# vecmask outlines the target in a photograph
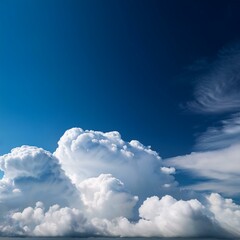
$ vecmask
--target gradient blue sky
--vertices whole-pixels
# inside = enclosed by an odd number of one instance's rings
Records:
[[[4,0],[0,2],[0,91],[0,154],[8,153],[13,147],[25,144],[38,146],[51,151],[55,150],[59,137],[68,129],[75,126],[90,129],[105,131],[116,130],[120,132],[125,140],[136,139],[158,151],[162,157],[170,157],[191,152],[195,144],[196,134],[203,132],[213,117],[197,115],[179,106],[192,98],[194,82],[188,66],[206,57],[214,57],[223,46],[239,39],[240,3],[237,1],[129,1],[82,1]]]

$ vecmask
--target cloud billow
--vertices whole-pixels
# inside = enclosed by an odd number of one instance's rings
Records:
[[[117,132],[111,132],[105,133],[98,131],[84,131],[79,128],[72,128],[63,135],[58,143],[58,147],[54,154],[58,159],[67,176],[77,185],[82,181],[91,177],[96,177],[102,174],[110,174],[122,181],[128,190],[138,196],[142,202],[148,196],[156,194],[161,195],[170,191],[174,192],[176,190],[177,182],[175,181],[173,176],[166,171],[160,171],[163,164],[159,155],[149,147],[142,145],[139,141],[135,140],[128,142],[123,141],[119,133]]]
[[[24,146],[13,149],[10,153],[0,157],[0,169],[4,172],[4,176],[0,181],[0,200],[1,202],[0,209],[10,210],[34,205],[38,201],[44,201],[46,208],[56,203],[56,195],[58,203],[62,206],[70,204],[73,204],[74,199],[77,199],[79,195],[76,188],[65,174],[60,165],[58,159],[48,152],[40,148],[27,146]]]
[[[0,232],[2,236],[117,236],[170,237],[229,236],[240,237],[240,206],[235,204],[231,199],[225,199],[218,194],[203,195],[200,199],[191,198],[189,193],[181,190],[174,178],[175,168],[165,166],[156,152],[136,141],[124,142],[118,132],[112,132],[106,133],[94,131],[85,131],[79,128],[74,128],[67,131],[59,141],[59,145],[54,154],[37,147],[24,146],[13,149],[10,153],[0,157],[0,167],[5,176],[0,180]]]

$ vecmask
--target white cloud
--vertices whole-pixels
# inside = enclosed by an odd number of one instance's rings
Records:
[[[221,212],[215,211],[211,211],[215,206],[216,202],[213,200],[204,205],[195,199],[187,201],[180,200],[178,201],[172,197],[167,195],[160,199],[155,196],[147,199],[139,209],[140,220],[137,222],[131,222],[126,218],[118,218],[113,221],[98,219],[93,219],[93,224],[103,232],[107,233],[109,235],[125,237],[193,237],[213,237],[239,236],[239,233],[235,231],[240,222],[240,218],[235,214],[236,218],[233,220],[236,221],[233,229],[228,228],[228,224],[226,220],[221,218]],[[232,206],[225,207],[221,210],[230,211]],[[215,195],[211,195],[208,199],[213,199]]]
[[[59,147],[54,155],[40,148],[27,146],[13,149],[10,153],[0,157],[0,167],[4,172],[4,178],[0,180],[0,231],[2,236],[107,236],[174,237],[227,236],[240,237],[240,206],[236,204],[230,199],[225,199],[217,194],[212,194],[206,197],[202,195],[199,199],[190,199],[188,192],[179,190],[172,175],[176,171],[174,167],[166,167],[156,152],[136,141],[124,142],[117,132],[106,133],[89,131],[74,128],[66,132],[59,142]],[[229,182],[233,175],[237,175],[239,171],[239,145],[220,151],[193,154],[186,157],[179,157],[177,162],[181,168],[185,166],[203,176],[208,176],[212,174],[214,181],[218,181],[223,185]],[[223,160],[231,157],[232,163],[230,164]],[[165,191],[170,195],[173,191],[177,197],[165,195]],[[175,165],[176,158],[167,162]],[[207,159],[213,159],[210,165]],[[71,179],[66,176],[64,170]],[[200,162],[203,157],[207,158]],[[187,200],[178,200],[182,198]]]
[[[166,174],[175,174],[175,170],[176,171],[174,167],[161,167],[161,172],[165,173]]]
[[[64,173],[57,159],[50,153],[40,148],[28,146],[24,146],[13,149],[11,152],[0,157],[0,169],[4,172],[4,176],[0,181],[0,203],[2,203],[0,206],[1,211],[18,208],[22,209],[28,206],[33,206],[38,201],[44,201],[45,205],[48,206],[57,203],[63,206],[69,205],[76,201],[80,204],[78,200],[79,195],[75,187]]]
[[[131,222],[126,218],[120,217],[109,220],[102,218],[87,218],[80,209],[65,207],[62,208],[58,205],[52,205],[49,209],[45,209],[44,204],[38,201],[35,207],[28,207],[18,212],[10,213],[8,217],[3,224],[0,224],[0,230],[3,235],[34,236],[100,236],[143,237],[236,237],[240,237],[240,206],[235,204],[231,199],[224,199],[218,194],[210,194],[206,199],[204,204],[195,199],[192,199],[187,201],[177,200],[168,195],[165,196],[160,199],[155,196],[146,199],[139,209],[139,215],[140,219],[136,222]]]
[[[200,135],[197,140],[196,149],[204,150],[225,148],[237,143],[240,142],[240,113],[236,113],[226,119],[219,122],[218,126],[210,127],[207,129],[207,131]]]
[[[123,183],[109,174],[102,174],[96,178],[90,178],[83,181],[79,184],[79,190],[81,194],[82,201],[84,205],[84,210],[87,215],[93,217],[112,219],[120,216],[127,217],[133,217],[133,209],[136,204],[138,200],[138,196],[132,196],[125,188]]]
[[[240,108],[240,44],[228,47],[219,52],[216,59],[214,61],[206,63],[206,61],[200,62],[195,66],[196,74],[198,76],[197,83],[194,94],[194,100],[187,103],[187,107],[191,110],[195,112],[207,114],[214,114],[223,118],[220,121],[215,119],[215,123],[197,138],[195,149],[200,152],[194,152],[185,156],[180,156],[167,160],[166,163],[175,167],[186,170],[193,175],[202,178],[206,178],[197,183],[193,183],[187,186],[188,189],[192,189],[200,191],[214,191],[222,193],[226,195],[233,196],[240,194],[237,187],[240,180],[239,168],[240,164],[240,116],[239,112]]]
[[[195,100],[187,103],[187,107],[196,112],[205,113],[221,113],[235,111],[240,109],[240,94],[239,96],[240,88],[240,46],[234,46],[236,47],[227,48],[221,51],[218,55],[216,60],[208,64],[204,63],[205,67],[205,73],[203,68],[198,67],[202,71],[198,79],[197,78],[198,83],[195,89],[194,96]]]
[[[234,236],[240,236],[240,205],[235,204],[232,200],[233,199],[226,199],[222,198],[219,194],[212,194],[208,197],[209,205],[209,210],[213,213],[214,217],[219,224],[225,231],[230,233]]]
[[[213,151],[201,152],[194,152],[188,155],[175,157],[167,160],[165,162],[167,165],[176,167],[179,169],[189,170],[188,171],[196,176],[201,177],[208,179],[204,182],[189,186],[189,188],[197,190],[206,191],[215,191],[226,194],[231,196],[240,194],[239,190],[236,186],[240,183],[240,144],[235,144],[235,145],[222,149]]]
[[[0,226],[0,231],[6,235],[31,236],[69,236],[80,235],[95,234],[94,229],[81,212],[80,210],[73,208],[66,207],[62,208],[58,205],[53,205],[46,211],[42,202],[37,202],[35,207],[29,207],[25,208],[22,212],[16,212],[10,215],[6,222]]]
[[[148,196],[157,194],[161,195],[165,194],[171,190],[177,194],[176,183],[172,175],[163,173],[160,168],[162,167],[162,161],[159,155],[154,151],[135,140],[128,142],[123,141],[119,133],[117,132],[109,132],[105,133],[98,131],[85,131],[79,128],[72,128],[63,135],[58,143],[58,148],[54,154],[60,161],[62,167],[71,180],[75,183],[78,183],[90,177],[96,177],[102,174],[111,174],[118,179],[123,182],[125,186],[132,194],[136,195],[140,198],[140,202],[144,200]],[[169,186],[166,190],[166,184]]]

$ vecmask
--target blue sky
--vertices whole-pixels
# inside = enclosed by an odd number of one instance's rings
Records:
[[[239,190],[240,170],[240,2],[232,0],[181,0],[145,1],[121,0],[2,0],[0,4],[0,169],[0,235],[41,236],[85,236],[200,237],[204,236],[223,237],[240,237],[240,223],[239,210],[240,194]],[[64,220],[62,226],[59,217]]]
[[[215,56],[222,47],[239,37],[237,8],[239,3],[232,1],[214,1],[210,3],[199,1],[184,1],[180,3],[176,1],[151,1],[147,3],[143,1],[69,1],[39,1],[1,1],[0,28],[1,33],[0,76],[1,96],[0,107],[1,153],[7,153],[11,148],[25,144],[36,145],[52,151],[56,148],[56,142],[66,129],[75,126],[103,131],[118,130],[126,140],[137,139],[146,145],[150,145],[164,157],[168,157],[190,152],[195,141],[194,134],[205,128],[205,118],[184,112],[179,105],[189,100],[192,94],[193,79],[186,69],[196,61],[203,58]]]

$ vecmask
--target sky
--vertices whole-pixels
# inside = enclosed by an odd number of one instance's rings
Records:
[[[56,148],[56,142],[67,129],[74,127],[106,131],[118,130],[126,140],[137,139],[146,145],[150,145],[164,157],[170,157],[190,152],[195,144],[195,133],[206,129],[206,118],[185,111],[179,106],[192,98],[194,79],[188,71],[188,67],[205,58],[214,58],[222,48],[239,38],[238,13],[239,5],[237,1],[161,1],[137,1],[58,1],[24,1],[1,1],[0,11],[1,51],[0,57],[1,97],[0,105],[1,123],[1,135],[0,142],[2,155],[14,147],[26,144],[36,145],[52,151]]]
[[[20,0],[2,0],[0,4],[0,131],[0,235],[15,236],[111,236],[176,237],[222,236],[240,237],[240,194],[239,190],[240,170],[240,2],[236,0],[165,0],[161,1],[107,0]]]

